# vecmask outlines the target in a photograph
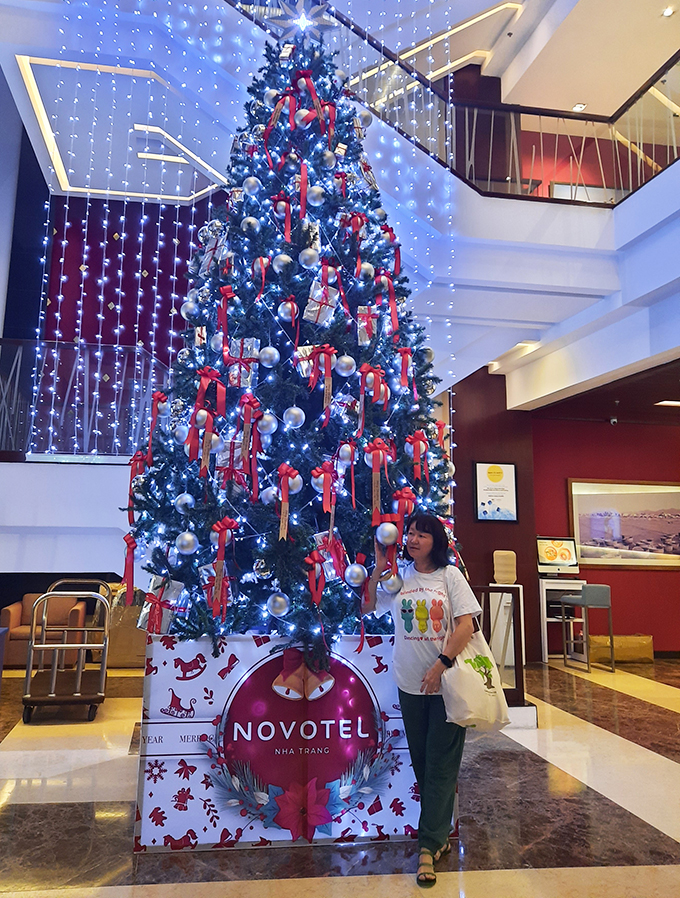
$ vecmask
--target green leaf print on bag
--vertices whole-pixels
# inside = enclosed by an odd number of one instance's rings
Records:
[[[490,691],[495,691],[492,680],[493,663],[488,657],[478,654],[472,659],[469,658],[465,659],[465,663],[470,665],[482,678],[486,689]]]
[[[402,599],[402,604],[401,615],[404,622],[404,628],[407,633],[411,633],[413,630],[413,618],[414,612],[412,606],[412,600]]]
[[[417,600],[416,603],[415,616],[418,623],[418,628],[421,633],[426,633],[428,628],[429,615],[425,600]]]

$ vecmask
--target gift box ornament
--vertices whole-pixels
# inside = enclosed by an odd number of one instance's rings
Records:
[[[260,341],[255,338],[241,338],[229,340],[229,355],[227,359],[229,386],[251,389],[256,385],[258,368]]]
[[[217,454],[216,459],[216,476],[221,476],[221,482],[223,489],[228,481],[234,481],[243,487],[247,487],[247,482],[243,470],[242,434],[224,440],[224,449]]]
[[[361,346],[368,346],[376,334],[376,328],[379,317],[379,313],[375,305],[360,306],[357,309],[358,344]]]
[[[330,286],[323,286],[316,278],[312,283],[310,290],[310,295],[303,315],[303,319],[317,324],[329,324],[331,320],[338,302],[339,290]]]
[[[297,371],[303,379],[308,379],[312,375],[313,365],[312,353],[315,348],[315,344],[307,344],[298,347],[294,356],[294,363]]]
[[[342,578],[349,563],[349,559],[337,528],[334,528],[332,540],[328,530],[314,534],[314,539],[318,550],[324,559],[322,564],[327,582]]]
[[[173,580],[154,575],[150,581],[149,588],[137,624],[138,628],[157,635],[167,635],[171,624],[176,614],[186,612],[188,595],[182,582]]]
[[[211,236],[206,244],[204,252],[200,262],[199,277],[206,280],[210,277],[211,271],[214,264],[219,265],[225,257],[228,250],[228,233],[225,231],[217,236]]]

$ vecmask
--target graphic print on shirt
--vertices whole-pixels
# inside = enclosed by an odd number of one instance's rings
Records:
[[[413,618],[414,614],[411,600],[402,599],[402,604],[401,615],[404,622],[404,628],[406,632],[411,633],[413,630]]]
[[[438,599],[433,599],[430,611],[430,617],[434,631],[437,633],[441,632],[444,613],[442,600]]]
[[[429,616],[426,600],[422,599],[423,600],[416,600],[416,605],[415,616],[418,623],[418,628],[422,634],[427,633]]]

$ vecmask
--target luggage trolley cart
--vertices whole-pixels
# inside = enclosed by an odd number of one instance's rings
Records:
[[[38,706],[76,704],[88,705],[88,721],[94,720],[99,706],[105,699],[106,669],[109,639],[110,589],[103,581],[59,580],[34,602],[32,612],[23,703],[23,720],[27,725],[31,720],[34,708]],[[98,624],[89,627],[49,626],[49,607],[52,597],[67,597],[79,599],[93,599],[95,603],[94,621]],[[66,584],[105,586],[107,595],[91,591],[57,591],[56,587]],[[102,652],[99,669],[85,671],[86,653],[93,649]],[[77,651],[77,661],[74,669],[65,669],[65,651]],[[45,652],[52,652],[51,668],[45,669]],[[33,674],[34,653],[38,653],[38,670]],[[70,634],[80,634],[80,642],[69,641]],[[61,635],[48,642],[48,634]]]

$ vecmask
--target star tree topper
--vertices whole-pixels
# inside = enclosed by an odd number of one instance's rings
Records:
[[[299,0],[293,3],[289,3],[284,0],[279,0],[278,6],[256,7],[251,8],[257,9],[267,23],[279,36],[281,41],[293,40],[300,30],[313,39],[319,41],[321,37],[322,31],[335,27],[337,23],[326,14],[328,3],[316,3],[312,0]]]

